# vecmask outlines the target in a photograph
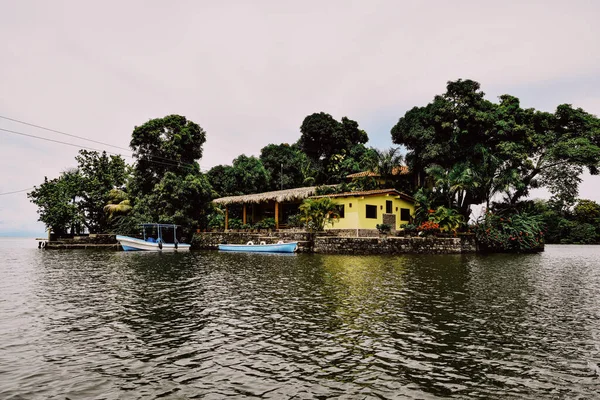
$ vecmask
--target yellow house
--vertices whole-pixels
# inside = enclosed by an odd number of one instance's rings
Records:
[[[375,230],[377,225],[385,223],[391,226],[392,230],[399,230],[401,225],[409,223],[414,215],[414,199],[407,195],[394,189],[380,189],[358,192],[352,192],[333,194],[318,196],[312,196],[312,198],[318,198],[329,197],[339,204],[339,210],[340,218],[331,226],[326,227],[327,230]]]

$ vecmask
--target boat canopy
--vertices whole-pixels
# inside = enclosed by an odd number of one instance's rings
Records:
[[[168,228],[179,227],[179,225],[171,224],[167,224],[149,223],[144,223],[139,225],[145,228],[148,227],[155,227]]]

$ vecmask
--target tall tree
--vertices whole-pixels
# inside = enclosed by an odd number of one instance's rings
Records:
[[[59,178],[49,180],[46,176],[43,183],[38,187],[37,186],[28,194],[29,200],[38,207],[39,221],[43,222],[50,231],[60,236],[67,234],[70,227],[73,233],[74,228],[82,222],[82,217],[75,201],[79,190],[79,173],[75,170],[62,173]]]
[[[199,125],[179,115],[170,115],[163,118],[153,119],[134,129],[130,145],[136,159],[134,174],[135,178],[133,188],[136,195],[144,195],[149,194],[167,172],[173,172],[178,175],[184,176],[189,173],[199,173],[200,169],[197,161],[202,157],[204,144],[206,140],[206,133]]]
[[[305,118],[300,128],[302,134],[298,142],[298,146],[307,156],[318,170],[317,178],[316,179],[317,183],[325,183],[329,180],[329,176],[352,151],[356,145],[363,144],[368,141],[368,137],[367,133],[359,128],[358,123],[345,117],[339,122],[330,115],[322,112],[311,114]]]
[[[554,114],[521,108],[517,97],[502,95],[498,104],[486,100],[478,83],[470,80],[448,82],[446,94],[435,96],[433,102],[424,107],[416,107],[406,113],[391,130],[394,143],[404,145],[408,149],[407,162],[417,177],[418,186],[425,186],[425,170],[435,164],[448,173],[458,164],[462,164],[465,171],[470,170],[469,185],[465,180],[462,187],[464,191],[463,210],[468,213],[468,205],[484,202],[488,204],[495,193],[504,192],[510,204],[515,204],[529,193],[530,189],[542,186],[549,188],[557,199],[572,203],[577,195],[578,180],[583,168],[588,168],[591,173],[597,173],[600,160],[600,120],[580,109],[574,109],[569,105],[560,105]]]
[[[261,149],[260,159],[264,167],[270,176],[269,189],[271,190],[286,189],[300,187],[304,185],[304,180],[302,172],[302,166],[308,162],[307,157],[296,145],[290,145],[286,143],[280,144],[269,144]]]
[[[122,157],[113,155],[109,156],[104,152],[100,154],[94,151],[80,150],[79,155],[76,157],[80,179],[80,185],[78,193],[78,205],[80,210],[84,216],[84,223],[91,233],[107,232],[108,228],[108,219],[109,215],[105,210],[106,204],[110,201],[111,195],[111,191],[121,187],[125,184],[128,172],[126,164]]]
[[[214,167],[207,173],[209,181],[219,197],[263,192],[269,189],[270,176],[259,158],[242,154],[233,160],[232,166],[220,165]]]

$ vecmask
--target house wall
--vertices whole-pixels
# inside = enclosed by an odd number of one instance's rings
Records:
[[[396,214],[396,223],[394,229],[399,230],[401,225],[409,222],[400,220],[401,215],[400,211],[402,207],[410,210],[411,216],[414,216],[414,204],[394,195],[383,194],[371,196],[356,196],[332,198],[335,202],[341,205],[343,204],[345,216],[341,218],[331,226],[325,228],[329,230],[342,229],[376,229],[376,224],[383,224],[383,215],[386,211],[386,200],[392,200],[392,214]],[[375,219],[370,218],[366,218],[366,205],[373,205],[377,207],[377,215]]]

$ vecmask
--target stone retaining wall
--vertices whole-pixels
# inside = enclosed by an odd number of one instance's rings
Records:
[[[356,237],[356,230],[352,230],[354,237],[333,236],[331,231],[317,235],[305,232],[285,232],[287,231],[264,233],[230,232],[195,233],[192,243],[192,249],[217,249],[219,244],[225,243],[234,244],[244,244],[251,240],[256,244],[262,241],[269,244],[276,243],[280,240],[287,241],[299,241],[298,252],[310,252],[328,254],[404,254],[408,253],[419,254],[438,254],[471,253],[476,251],[475,236],[462,236],[457,238],[419,237],[397,237],[393,236],[387,237]]]
[[[377,254],[455,254],[475,252],[475,240],[471,237],[456,238],[420,237],[395,237],[379,238],[373,237],[369,238],[329,237],[315,237],[314,253],[331,254],[358,254],[362,255]]]
[[[258,245],[262,240],[268,244],[274,244],[281,240],[286,242],[293,241],[298,241],[298,252],[313,252],[314,234],[305,232],[288,232],[282,231],[280,232],[257,233],[239,232],[216,232],[196,233],[193,238],[191,245],[191,249],[218,249],[218,244],[246,244],[249,240]]]
[[[61,238],[50,241],[38,241],[43,244],[45,249],[80,249],[97,248],[110,249],[112,250],[120,248],[116,239],[116,235],[112,234],[92,234],[88,235],[76,236],[72,238]]]

